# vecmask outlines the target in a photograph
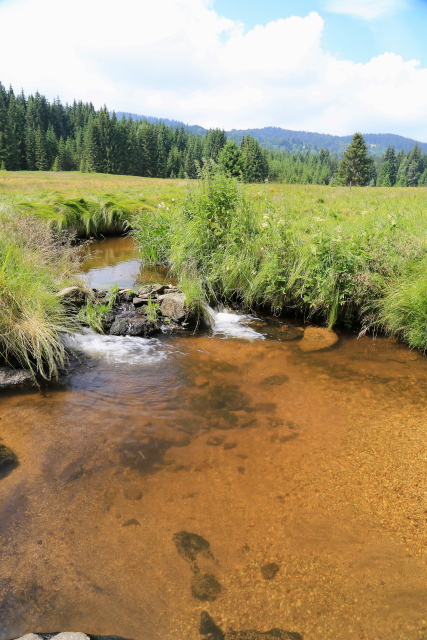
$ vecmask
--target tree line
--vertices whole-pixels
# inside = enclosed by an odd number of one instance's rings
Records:
[[[213,128],[202,135],[187,130],[182,126],[166,125],[163,121],[151,122],[123,116],[119,119],[105,107],[96,110],[92,103],[75,102],[63,105],[58,97],[51,104],[46,97],[37,92],[26,97],[24,93],[15,94],[11,86],[8,91],[0,82],[0,169],[13,171],[28,170],[80,171],[165,178],[195,178],[204,162],[212,160],[220,164],[226,173],[240,177],[246,182],[261,182],[267,179],[288,183],[311,184],[345,184],[341,166],[346,156],[340,162],[338,156],[328,150],[298,152],[278,151],[262,148],[256,138],[249,134],[242,137],[239,142],[228,140],[225,131]],[[363,174],[362,183],[381,186],[427,186],[427,157],[417,145],[408,153],[389,147],[382,158],[368,158],[367,170]],[[361,136],[367,158],[367,149],[362,136]]]

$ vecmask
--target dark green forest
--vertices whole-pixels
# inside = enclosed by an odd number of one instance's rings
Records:
[[[290,184],[342,184],[339,171],[340,155],[327,149],[308,149],[300,151],[266,148],[250,133],[231,140],[224,130],[186,127],[172,120],[170,125],[158,119],[138,119],[131,114],[124,114],[119,118],[105,107],[96,110],[92,103],[75,102],[63,105],[58,97],[51,103],[37,91],[34,95],[16,94],[11,87],[7,90],[0,82],[0,169],[12,171],[27,170],[79,171],[164,178],[196,178],[199,167],[211,160],[217,162],[228,174],[242,178],[246,182],[262,182],[267,179]],[[397,152],[391,145],[381,157],[373,156],[370,150],[371,168],[365,184],[384,186],[427,186],[427,156],[416,143],[411,150]]]

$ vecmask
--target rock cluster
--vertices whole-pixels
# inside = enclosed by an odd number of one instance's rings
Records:
[[[56,294],[66,305],[74,309],[79,308],[91,300],[95,305],[101,305],[109,302],[114,294],[114,300],[111,309],[102,315],[102,325],[105,332],[117,336],[139,336],[146,337],[154,334],[162,329],[174,330],[193,326],[196,321],[195,315],[186,304],[186,297],[179,287],[169,284],[150,284],[142,286],[137,292],[131,289],[123,289],[116,294],[103,290],[83,290],[77,287],[69,287]]]
[[[194,315],[186,304],[186,296],[178,287],[171,285],[152,284],[143,286],[136,292],[132,290],[124,290],[120,291],[112,308],[103,318],[103,324],[104,330],[112,335],[121,336],[127,335],[147,337],[157,332],[162,328],[176,329],[191,326],[195,320]]]

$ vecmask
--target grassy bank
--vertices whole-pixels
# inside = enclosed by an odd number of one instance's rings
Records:
[[[57,374],[58,370],[64,363],[66,354],[61,339],[61,333],[75,329],[75,320],[68,315],[55,293],[62,285],[70,283],[78,266],[79,256],[78,250],[60,241],[53,233],[49,225],[39,220],[20,213],[11,207],[0,204],[0,365],[5,363],[30,369],[33,373],[48,379]]]
[[[61,230],[68,230],[81,238],[102,235],[119,235],[131,225],[135,214],[143,212],[154,213],[162,202],[166,206],[184,194],[185,181],[167,180],[100,174],[85,174],[69,172],[12,172],[0,171],[0,204],[6,205],[25,215],[36,217]]]
[[[244,185],[213,172],[205,172],[200,181],[188,184],[182,181],[93,174],[0,172],[0,359],[26,366],[47,378],[54,376],[66,358],[59,334],[75,327],[75,320],[66,315],[54,292],[72,281],[78,265],[78,249],[65,244],[57,232],[66,229],[81,236],[120,233],[130,221],[145,261],[168,263],[179,278],[191,304],[201,307],[204,300],[237,300],[244,308],[265,307],[277,313],[294,311],[333,326],[338,323],[362,329],[383,330],[420,349],[427,349],[427,189],[358,188],[354,189],[316,186]]]
[[[237,300],[245,308],[264,306],[276,312],[295,311],[323,322],[331,327],[339,323],[365,330],[376,329],[398,336],[411,346],[427,349],[427,189],[340,188],[305,186],[246,187],[211,170],[204,173],[199,183],[190,189],[183,205],[160,210],[154,221],[141,212],[135,225],[135,234],[140,246],[141,255],[146,261],[166,261],[181,280],[190,300],[197,305],[206,299]]]
[[[39,172],[0,172],[0,362],[30,368],[35,375],[51,378],[64,363],[66,355],[61,340],[61,333],[77,328],[76,319],[67,314],[55,294],[63,286],[73,284],[79,263],[79,249],[70,245],[59,232],[67,230],[71,239],[75,234],[81,237],[118,234],[127,228],[136,214],[144,212],[152,217],[161,208],[165,208],[184,192],[184,182],[172,180],[161,180],[94,174]]]

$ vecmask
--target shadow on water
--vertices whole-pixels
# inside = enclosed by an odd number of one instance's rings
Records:
[[[301,326],[269,318],[232,317],[219,317],[221,331],[154,339],[80,336],[75,345],[78,355],[61,381],[44,389],[1,395],[1,436],[20,461],[0,481],[0,540],[2,559],[0,582],[0,640],[7,640],[37,629],[71,629],[151,640],[200,640],[199,630],[217,628],[230,640],[240,640],[235,629],[296,630],[307,640],[416,639],[425,636],[424,605],[427,594],[425,513],[427,488],[425,466],[427,365],[424,358],[389,340],[358,339],[344,333],[335,349],[308,353],[300,349]],[[127,261],[125,246],[104,261]]]

